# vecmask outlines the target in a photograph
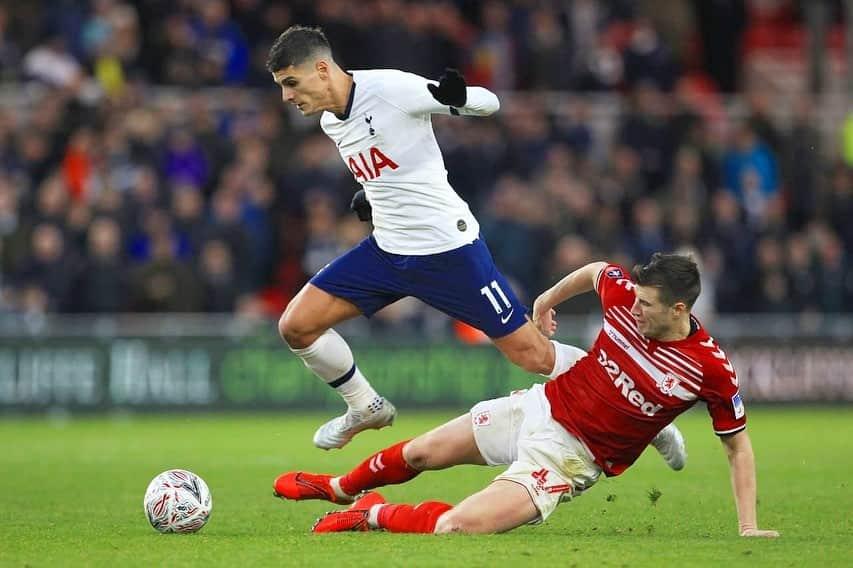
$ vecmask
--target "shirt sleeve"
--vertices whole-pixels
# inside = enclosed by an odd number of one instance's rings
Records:
[[[740,394],[738,380],[733,367],[724,353],[711,337],[706,341],[701,343],[708,351],[710,361],[706,364],[700,396],[705,400],[713,425],[714,430],[717,435],[731,435],[746,428],[746,416],[744,404]]]
[[[464,107],[458,108],[443,105],[435,99],[427,88],[428,84],[438,85],[438,81],[432,81],[415,74],[404,72],[397,72],[393,78],[385,83],[379,96],[383,98],[389,103],[411,115],[440,114],[450,115],[455,114],[477,116],[489,116],[498,110],[500,106],[497,96],[486,88],[467,86],[467,100]]]
[[[596,291],[599,295],[603,310],[615,305],[626,305],[630,307],[634,301],[633,283],[624,268],[619,265],[613,264],[609,264],[602,269],[597,277],[596,284]]]

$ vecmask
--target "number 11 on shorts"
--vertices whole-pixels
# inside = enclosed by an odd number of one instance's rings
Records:
[[[503,309],[497,300],[490,287],[495,291],[508,309],[512,307],[510,302],[499,285],[496,280],[492,280],[489,286],[485,286],[480,289],[480,293],[488,299],[492,306],[498,314],[502,314]]]

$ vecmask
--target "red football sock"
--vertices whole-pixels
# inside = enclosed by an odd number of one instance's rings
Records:
[[[379,511],[377,522],[379,527],[395,533],[424,533],[429,534],[433,533],[438,519],[444,512],[452,509],[452,505],[436,501],[427,501],[416,506],[408,505],[397,505],[391,504],[383,505]]]
[[[378,452],[363,462],[339,480],[341,489],[349,495],[356,495],[363,491],[387,485],[403,483],[417,476],[420,472],[407,464],[403,458],[403,449],[409,440],[394,445]]]

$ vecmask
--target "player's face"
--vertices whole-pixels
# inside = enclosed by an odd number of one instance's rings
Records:
[[[638,285],[634,287],[635,299],[631,311],[637,323],[639,331],[646,337],[653,339],[671,336],[671,331],[678,325],[680,310],[676,307],[682,304],[677,302],[674,307],[661,302],[659,289],[655,287]]]
[[[285,103],[292,104],[306,116],[324,111],[329,104],[330,99],[328,66],[325,61],[306,62],[296,66],[290,66],[273,74],[273,79],[282,88],[282,99]]]

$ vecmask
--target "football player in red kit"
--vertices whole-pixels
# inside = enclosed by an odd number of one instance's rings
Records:
[[[707,405],[713,428],[727,451],[741,536],[779,536],[776,531],[760,530],[757,525],[755,463],[736,374],[724,352],[690,312],[701,288],[697,266],[689,257],[656,253],[647,264],[629,274],[623,267],[603,262],[591,263],[571,273],[535,300],[534,321],[549,337],[555,330],[552,307],[576,295],[595,289],[604,311],[603,326],[591,350],[555,379],[498,399],[479,402],[468,413],[410,441],[400,442],[373,455],[347,474],[338,477],[300,472],[285,473],[275,481],[275,494],[288,499],[319,499],[353,504],[349,509],[329,513],[314,525],[314,532],[383,529],[393,532],[426,533],[494,533],[545,520],[559,504],[590,488],[602,475],[617,476],[632,465],[649,443],[654,445],[675,470],[683,466],[683,441],[671,422],[700,399]],[[415,506],[386,503],[378,493],[360,493],[385,485],[406,482],[423,471],[442,469],[460,464],[509,465],[489,486],[454,506],[433,500]]]

